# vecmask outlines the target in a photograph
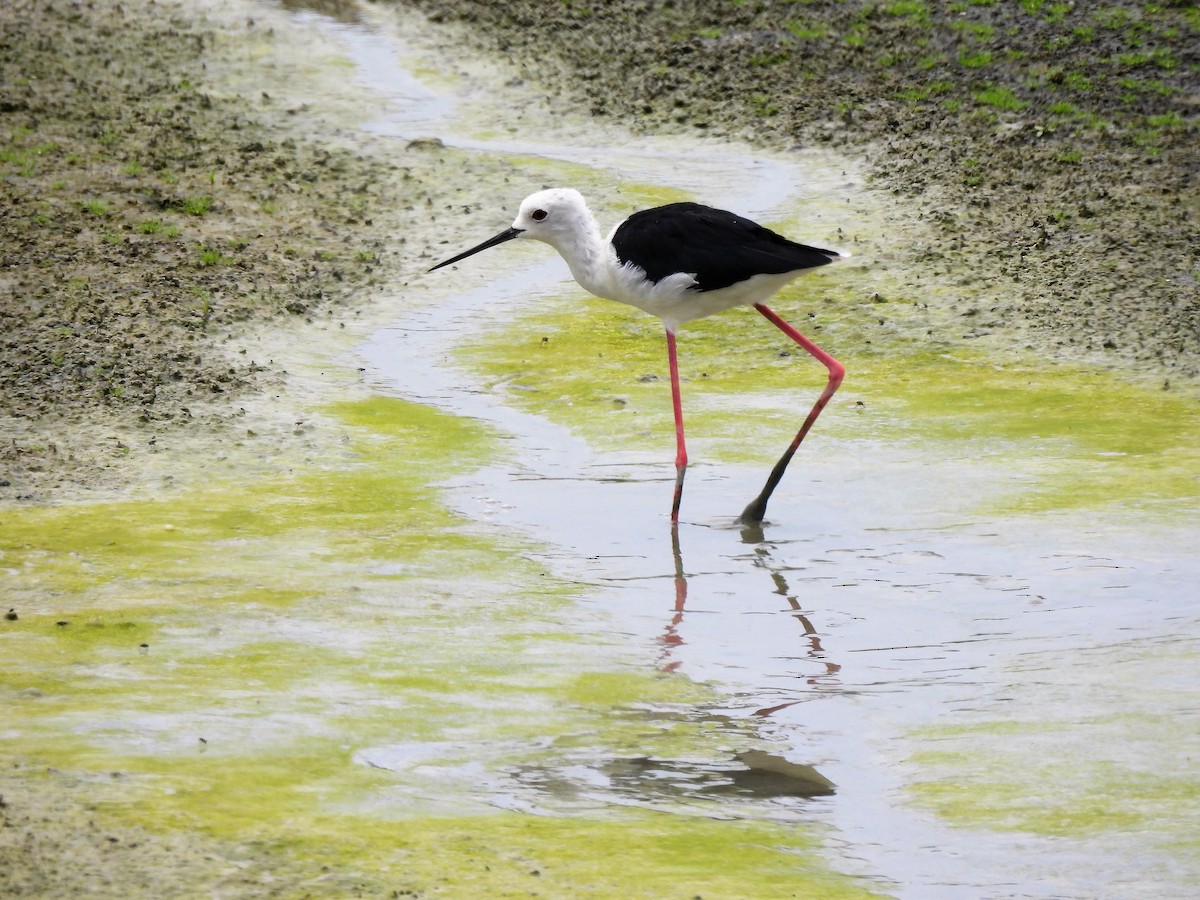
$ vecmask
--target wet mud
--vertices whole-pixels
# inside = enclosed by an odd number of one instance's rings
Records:
[[[350,87],[319,114],[305,103],[305,92],[334,93],[337,60],[318,47],[296,48],[270,26],[275,9],[235,4],[100,3],[15,2],[0,11],[0,64],[5,92],[0,111],[0,320],[0,424],[0,497],[6,500],[54,500],[66,494],[120,489],[137,480],[137,465],[183,436],[219,436],[226,444],[245,434],[243,401],[286,382],[283,365],[236,342],[263,329],[336,329],[360,313],[364,292],[396,277],[401,263],[422,252],[447,201],[446,161],[417,147],[410,153],[372,148],[365,136],[348,142],[337,133],[360,107]],[[423,230],[404,237],[413,209],[422,209]]]

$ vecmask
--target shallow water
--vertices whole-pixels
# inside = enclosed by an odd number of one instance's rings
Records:
[[[460,896],[498,896],[535,887],[549,896],[841,896],[871,891],[898,897],[1184,897],[1200,877],[1196,758],[1200,736],[1195,408],[1173,406],[1168,428],[1149,397],[1085,372],[998,369],[984,356],[922,358],[899,337],[864,351],[843,322],[865,311],[846,302],[815,320],[834,344],[861,348],[844,389],[793,462],[761,530],[736,527],[732,518],[754,494],[821,382],[821,367],[775,354],[769,327],[750,314],[684,333],[692,458],[678,533],[668,523],[674,456],[661,338],[654,323],[580,298],[562,263],[541,247],[497,250],[379,297],[393,319],[340,361],[347,373],[362,368],[368,396],[318,398],[311,420],[345,432],[344,447],[252,484],[223,482],[172,500],[28,513],[5,546],[11,606],[52,608],[7,630],[9,710],[2,736],[24,752],[55,746],[54,763],[125,772],[147,808],[123,814],[246,841],[266,838],[300,857],[412,877],[415,890],[446,884]],[[543,107],[471,60],[439,73],[437,52],[397,36],[413,23],[376,10],[353,22],[302,10],[293,19],[344,50],[379,111],[367,130],[397,142],[437,136],[455,153],[493,155],[540,180],[570,181],[596,196],[606,221],[655,197],[689,196],[845,240],[868,261],[887,252],[873,224],[896,216],[866,190],[854,161],[811,152],[779,157],[713,142],[621,136]],[[462,215],[462,248],[500,230],[527,184],[496,185],[496,206]],[[875,269],[841,264],[811,283],[821,298],[896,283]],[[721,360],[765,344],[764,353],[723,374]],[[520,110],[520,128],[495,128],[494,107]],[[1068,387],[1093,399],[1070,415],[1038,403],[1070,405]],[[1069,488],[1080,480],[1112,490],[1115,504]],[[626,872],[595,872],[596,858],[622,858]],[[1116,401],[1123,410],[1117,426],[1100,409]]]

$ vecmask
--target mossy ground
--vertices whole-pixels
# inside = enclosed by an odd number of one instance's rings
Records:
[[[900,198],[931,227],[918,243],[893,238],[894,266],[926,279],[948,271],[944,283],[975,302],[980,319],[1013,344],[1033,343],[1047,356],[1151,372],[1180,386],[1195,385],[1200,338],[1194,249],[1197,244],[1195,54],[1200,18],[1193,3],[1083,2],[810,2],[698,0],[649,6],[636,0],[600,4],[442,0],[418,3],[439,21],[465,21],[462,38],[514,61],[526,76],[542,84],[553,107],[585,108],[595,118],[658,134],[713,134],[785,149],[827,147],[865,158],[872,184]]]

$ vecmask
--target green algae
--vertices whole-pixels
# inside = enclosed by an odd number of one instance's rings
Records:
[[[1160,829],[1163,818],[1177,821],[1200,800],[1200,783],[1168,778],[1136,777],[1125,769],[1095,767],[1086,786],[1080,785],[1074,765],[1045,766],[1025,773],[1021,782],[973,780],[967,785],[945,782],[921,782],[911,788],[917,802],[957,824],[1051,836],[1079,836],[1104,832]],[[1042,794],[1036,803],[1031,801],[1030,780],[1036,786],[1061,785],[1065,779],[1075,789],[1070,797]],[[921,765],[932,762],[918,755],[912,761]],[[1011,771],[1011,765],[996,768]],[[1176,829],[1176,834],[1183,836],[1183,829]],[[1167,846],[1176,842],[1163,840]],[[1190,841],[1199,847],[1200,841]]]
[[[867,341],[844,322],[862,308],[821,290],[813,279],[782,294],[777,308],[847,365],[846,381],[809,441],[885,441],[924,454],[969,455],[996,468],[1003,482],[998,492],[978,499],[983,510],[1012,515],[1119,505],[1189,510],[1200,495],[1200,406],[1194,398],[1125,381],[1115,375],[1067,365],[1050,366],[1035,360],[997,362],[982,351],[949,353],[916,345],[903,333],[890,340]],[[602,450],[660,449],[669,457],[673,431],[664,340],[657,320],[611,302],[546,297],[495,334],[464,349],[463,356],[493,390],[504,390],[509,401],[574,429]],[[768,465],[823,386],[826,372],[750,310],[733,310],[689,325],[680,334],[680,368],[691,456]]]
[[[1035,723],[1027,727],[1012,727],[1013,723],[1000,721],[964,729],[928,729],[915,736],[922,741],[954,742],[964,748],[957,751],[927,751],[914,754],[909,761],[943,777],[916,781],[909,790],[916,803],[959,825],[1053,836],[1076,836],[1115,831],[1156,831],[1161,845],[1170,846],[1182,841],[1200,847],[1194,836],[1200,780],[1183,773],[1158,774],[1139,770],[1135,765],[1098,758],[1043,756],[1019,749],[1020,743],[1036,736],[1035,745],[1044,749],[1057,743],[1071,743],[1070,736],[1078,730],[1091,731],[1096,722]],[[1126,737],[1146,728],[1163,737],[1183,732],[1151,717],[1124,722],[1120,732]],[[1102,726],[1094,732],[1113,730]]]
[[[871,895],[813,867],[806,853],[813,847],[793,844],[789,852],[780,852],[781,830],[750,823],[685,821],[663,815],[632,815],[625,821],[602,822],[583,820],[553,821],[536,817],[505,817],[481,834],[468,821],[431,821],[429,831],[414,835],[403,846],[404,866],[427,881],[441,880],[461,896],[510,896],[533,891],[551,896],[609,897],[613,896],[800,897],[854,897]],[[702,864],[701,860],[722,861],[720,865]]]
[[[271,477],[209,484],[165,497],[54,507],[10,508],[0,522],[0,561],[9,573],[16,619],[0,622],[0,744],[17,771],[73,773],[89,786],[88,815],[110,826],[198,840],[197,854],[233,845],[273,872],[285,895],[343,895],[348,877],[361,889],[504,897],[536,889],[564,896],[665,896],[681,890],[712,896],[867,896],[855,882],[830,873],[815,855],[820,834],[793,826],[708,819],[680,795],[675,813],[621,806],[566,815],[534,816],[496,809],[489,797],[508,794],[505,771],[635,755],[706,763],[762,744],[751,726],[705,716],[714,696],[706,686],[651,668],[596,619],[583,637],[573,623],[576,588],[545,573],[534,549],[503,533],[485,532],[448,511],[435,484],[492,458],[498,446],[484,426],[399,400],[375,397],[326,405],[321,413],[346,436],[341,445]],[[422,766],[387,765],[391,748],[426,753]]]
[[[1198,692],[1194,684],[1180,685],[1194,668],[1194,640],[1170,646],[1149,642],[1079,651],[1067,661],[1048,653],[1033,653],[1014,673],[1004,708],[981,708],[969,723],[926,726],[908,735],[918,748],[908,757],[919,773],[907,789],[914,803],[959,826],[1051,836],[1079,838],[1118,834],[1170,852],[1200,848],[1200,781],[1191,763],[1200,748],[1194,713]],[[1157,693],[1159,705],[1148,709],[1145,696],[1159,685],[1171,685],[1170,693]],[[1058,710],[1036,718],[1020,712],[1029,709]]]
[[[484,544],[456,527],[461,524],[435,502],[436,490],[426,479],[448,476],[482,460],[490,447],[478,425],[399,401],[376,397],[352,411],[331,406],[330,414],[346,413],[348,425],[376,429],[343,458],[328,459],[292,477],[210,487],[163,499],[13,510],[0,524],[0,550],[5,566],[35,569],[40,585],[48,591],[76,594],[103,586],[108,577],[121,577],[124,590],[148,597],[164,585],[186,586],[196,592],[196,599],[221,599],[224,581],[233,592],[246,590],[242,578],[225,579],[220,570],[235,570],[238,562],[259,563],[260,542],[287,538],[299,573],[310,560],[303,559],[303,549],[321,554],[320,564],[339,553],[344,561],[397,557],[417,562],[423,553],[449,547],[464,549]]]
[[[915,358],[908,364],[866,360],[863,373],[873,395],[887,406],[887,429],[942,445],[964,447],[977,456],[1008,468],[1021,484],[989,502],[991,511],[1018,514],[1114,506],[1153,506],[1158,514],[1193,509],[1200,493],[1200,405],[1192,398],[1123,381],[1114,375],[1067,366],[1050,367],[1033,363],[997,365],[981,355],[952,358]]]

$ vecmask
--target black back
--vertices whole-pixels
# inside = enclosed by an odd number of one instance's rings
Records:
[[[701,291],[719,290],[761,274],[780,274],[827,264],[838,258],[838,253],[796,243],[748,219],[730,212],[690,202],[680,202],[636,212],[619,226],[611,240],[619,261],[640,267],[652,283],[679,272],[694,274],[697,282],[693,289]]]

